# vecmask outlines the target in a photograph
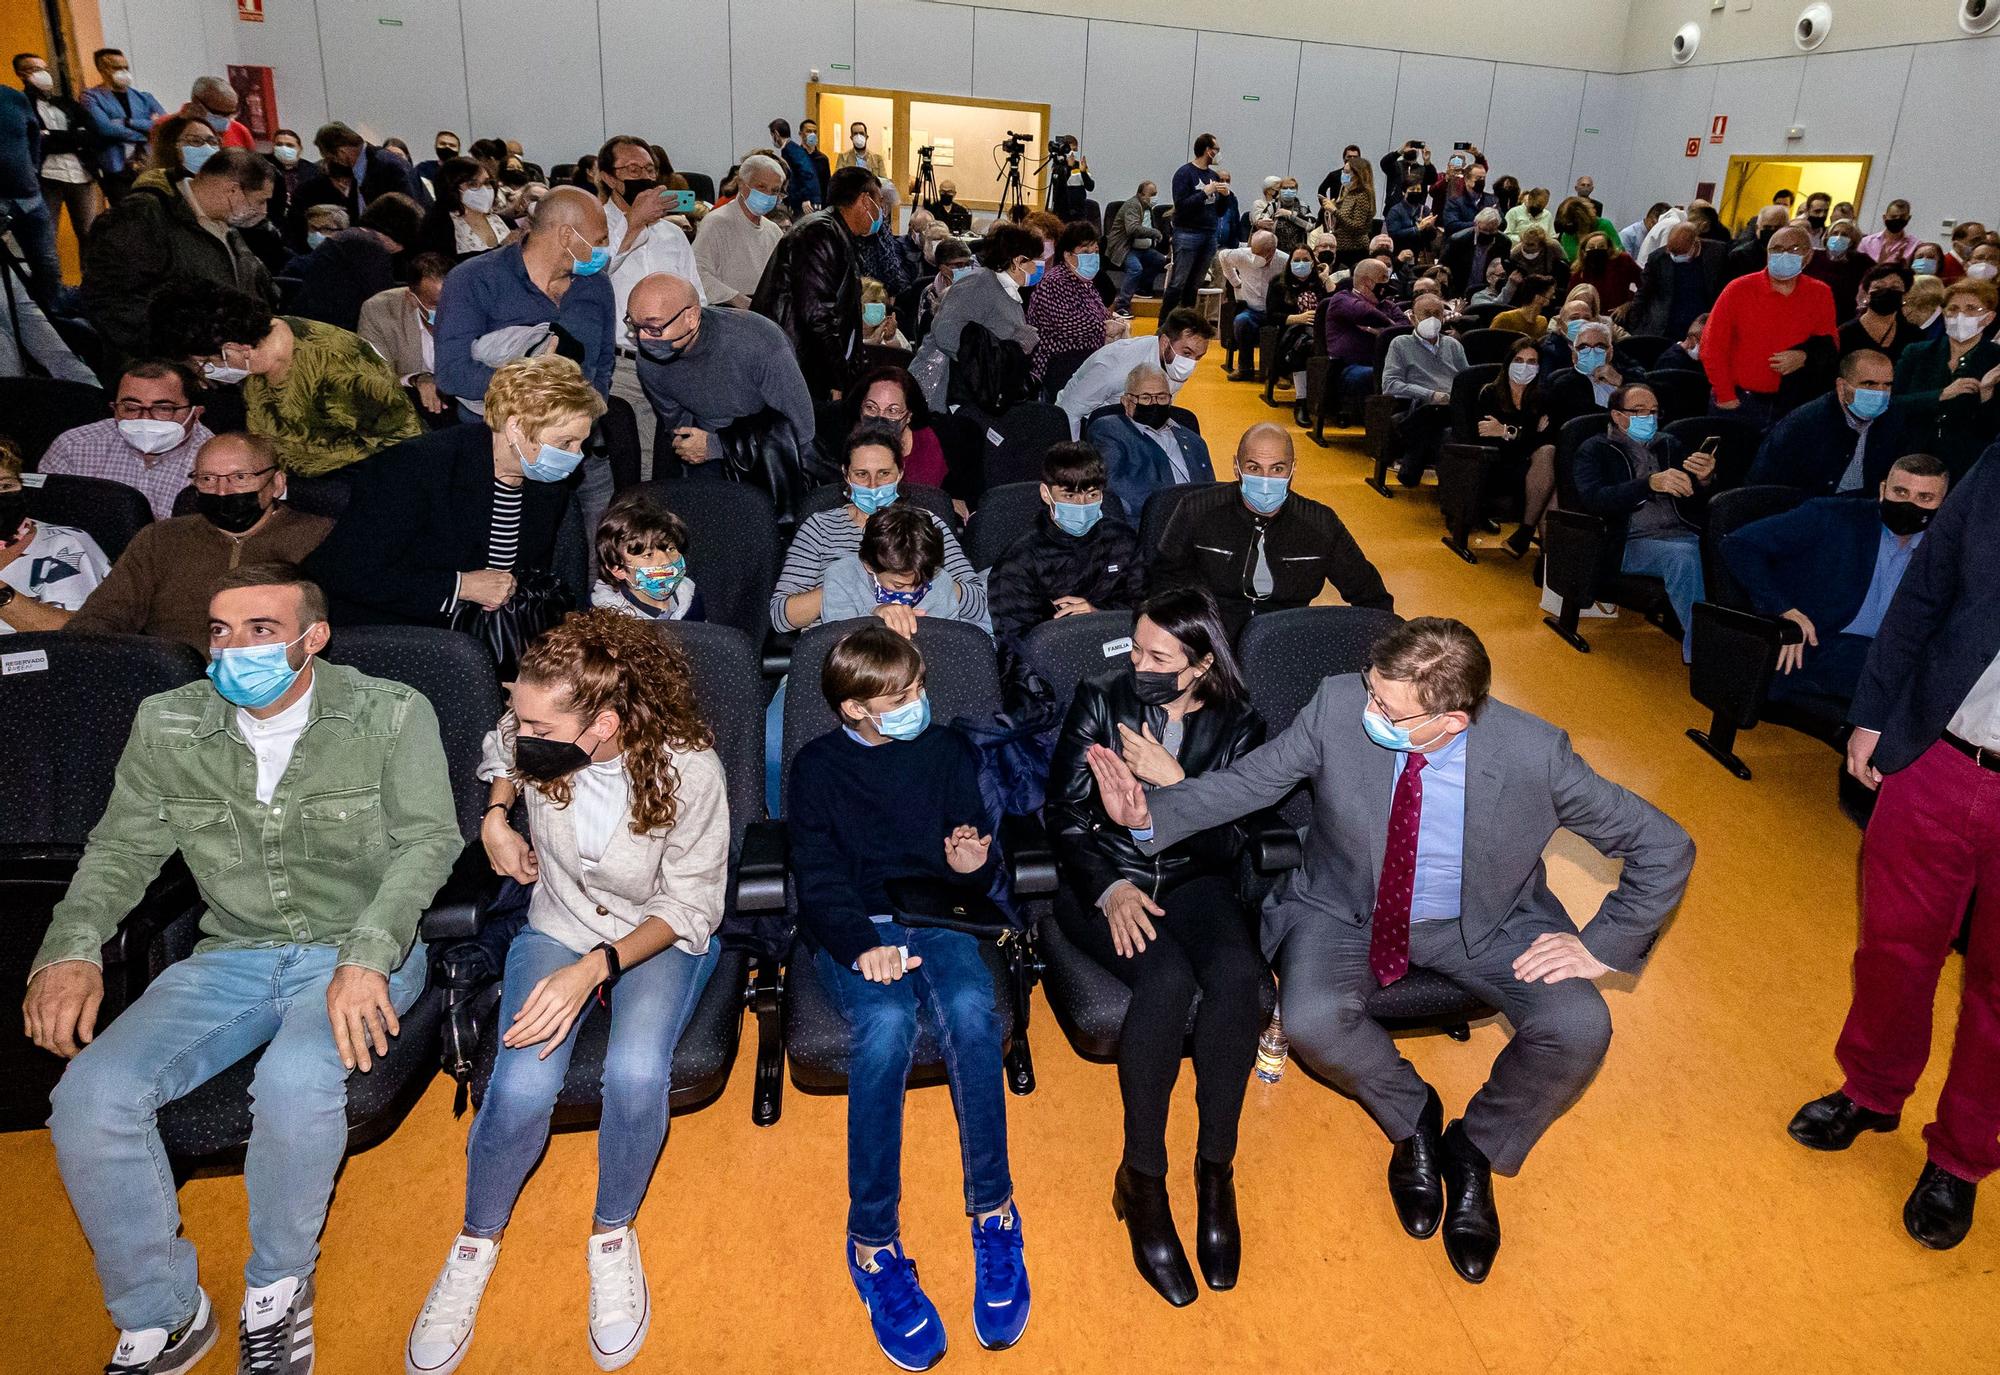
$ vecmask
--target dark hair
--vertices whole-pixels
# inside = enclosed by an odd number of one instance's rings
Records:
[[[1931,454],[1918,452],[1904,455],[1892,462],[1890,471],[1903,471],[1913,476],[1926,478],[1943,477],[1949,478],[1949,467],[1943,460]]]
[[[187,365],[177,360],[165,358],[151,358],[137,360],[125,366],[118,375],[119,382],[128,377],[149,380],[160,380],[170,377],[178,379],[187,398],[193,403],[201,389],[198,377]],[[116,387],[112,393],[112,401],[116,401]]]
[[[313,141],[316,149],[322,156],[328,158],[341,149],[363,145],[365,141],[362,135],[342,122],[333,121],[323,125],[317,130]]]
[[[898,502],[877,511],[868,517],[863,529],[858,554],[863,565],[874,573],[905,573],[913,575],[921,583],[928,583],[938,575],[944,560],[943,537],[929,512],[919,507]]]
[[[453,156],[441,162],[434,186],[435,204],[446,214],[460,213],[464,211],[462,192],[465,187],[480,175],[490,171],[483,162],[471,156]]]
[[[1216,334],[1216,326],[1194,308],[1182,306],[1169,312],[1158,328],[1158,335],[1171,339],[1187,333],[1193,333],[1204,339],[1213,339]]]
[[[1854,350],[1840,359],[1838,367],[1838,374],[1841,380],[1852,382],[1857,374],[1859,365],[1864,362],[1879,362],[1890,367],[1893,372],[1894,362],[1886,353],[1872,347],[1863,347]]]
[[[416,254],[408,263],[409,281],[413,285],[426,279],[435,278],[441,279],[448,275],[455,265],[453,259],[444,253],[429,251]]]
[[[1108,485],[1108,470],[1102,455],[1093,444],[1077,441],[1060,441],[1050,446],[1045,454],[1041,469],[1041,480],[1046,485],[1074,490],[1103,489]]]
[[[216,357],[225,343],[255,346],[271,332],[275,315],[261,299],[203,278],[187,277],[172,281],[155,292],[148,306],[147,317],[153,350],[164,356],[183,359]]]
[[[889,423],[876,418],[869,418],[865,423],[861,413],[861,408],[871,388],[885,382],[894,383],[903,394],[904,404],[909,413],[907,427],[913,433],[930,425],[931,417],[923,391],[912,375],[902,367],[889,364],[876,367],[865,372],[850,387],[846,395],[850,398],[850,428],[857,428],[864,423],[883,425]]]
[[[974,257],[969,245],[955,236],[948,236],[939,240],[932,252],[932,263],[934,267],[949,267],[972,262]]]
[[[1517,291],[1515,299],[1521,302],[1531,301],[1538,296],[1554,290],[1555,282],[1552,277],[1542,274],[1534,274],[1525,277]]]
[[[288,128],[280,128],[273,132],[272,139],[274,143],[276,139],[289,136],[298,142],[303,143],[302,139],[296,131]]]
[[[978,260],[981,265],[997,272],[1003,272],[1009,269],[1017,258],[1039,259],[1042,243],[1040,236],[1027,228],[1013,224],[1002,224],[991,229],[981,243],[978,252]]]
[[[860,421],[851,429],[842,446],[842,468],[844,472],[856,450],[865,447],[879,447],[888,449],[900,471],[903,464],[899,432],[892,426],[878,419]]]
[[[100,65],[106,56],[124,56],[123,50],[115,47],[103,47],[94,51],[92,55],[93,65]]]
[[[878,191],[878,179],[866,166],[853,165],[835,171],[829,180],[826,203],[831,208],[844,208],[852,205],[863,196]]]
[[[1057,254],[1065,254],[1081,250],[1088,245],[1094,245],[1100,242],[1100,236],[1096,227],[1083,219],[1066,224],[1056,239]]]
[[[789,139],[792,133],[790,123],[785,119],[781,117],[771,120],[766,130],[780,139]]]
[[[1423,709],[1438,713],[1460,711],[1475,716],[1487,699],[1491,684],[1491,663],[1482,643],[1473,631],[1459,620],[1439,617],[1418,617],[1385,630],[1370,647],[1365,666],[1387,679],[1413,684]]]
[[[262,155],[248,149],[224,147],[211,156],[195,177],[227,180],[246,192],[268,188],[275,184],[278,169]]]
[[[399,137],[391,136],[383,140],[381,147],[386,151],[399,152],[406,162],[412,161],[407,143]]]
[[[1673,207],[1668,202],[1657,202],[1648,208],[1647,214],[1657,217]]]
[[[1792,201],[1796,199],[1796,192],[1790,188],[1781,188],[1773,193],[1772,200],[1774,204],[1781,200]]]
[[[924,662],[914,643],[879,622],[854,631],[837,642],[823,661],[820,686],[823,696],[838,718],[843,701],[862,702],[900,691],[924,675]]]
[[[1866,287],[1883,280],[1894,278],[1906,294],[1914,284],[1914,273],[1905,263],[1899,263],[1880,263],[1868,270],[1862,279],[1862,285]]]
[[[394,241],[400,251],[407,251],[415,247],[420,239],[424,212],[413,199],[401,193],[390,192],[372,199],[360,217],[359,227],[376,231]]]
[[[638,136],[620,134],[611,136],[601,146],[596,156],[596,168],[603,171],[607,176],[611,175],[610,169],[616,161],[616,151],[625,145],[635,147],[646,153],[648,160],[655,163],[655,175],[664,179],[665,174],[654,154],[652,145],[646,140]]]
[[[1186,651],[1191,665],[1213,655],[1212,667],[1193,685],[1196,699],[1206,706],[1236,706],[1248,703],[1248,693],[1230,645],[1229,637],[1213,595],[1205,587],[1182,587],[1152,595],[1140,607],[1138,613],[1171,635]]]
[[[1632,381],[1622,385],[1612,391],[1607,400],[1607,411],[1626,410],[1633,394],[1642,390],[1653,396],[1657,406],[1658,394],[1646,381]]]
[[[473,159],[494,164],[496,169],[504,166],[510,155],[504,140],[489,138],[475,140],[463,150],[465,154]]]
[[[1215,135],[1205,132],[1196,136],[1193,142],[1193,154],[1197,157],[1215,148],[1218,141]]]
[[[637,555],[654,548],[671,547],[686,555],[688,548],[688,530],[681,518],[646,495],[640,494],[619,498],[605,512],[594,536],[599,579],[614,583],[613,570],[623,568],[621,555]]]
[[[328,608],[324,592],[317,583],[308,578],[298,566],[288,562],[266,561],[240,565],[223,573],[211,584],[209,601],[224,591],[252,587],[285,586],[295,588],[299,593],[301,626],[307,626],[328,621]]]

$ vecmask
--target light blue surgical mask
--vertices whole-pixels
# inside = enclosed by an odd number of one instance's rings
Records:
[[[1832,254],[1837,256],[1847,253],[1854,243],[1850,237],[1842,235],[1835,235],[1827,237],[1826,248]]]
[[[1284,502],[1288,493],[1290,478],[1246,475],[1239,479],[1244,503],[1256,513],[1267,516],[1275,513]]]
[[[1363,729],[1372,742],[1383,748],[1404,753],[1414,752],[1414,747],[1410,728],[1394,723],[1371,708],[1364,708],[1362,715]],[[1417,724],[1426,724],[1437,719],[1435,715]]]
[[[1939,260],[1929,257],[1912,259],[1911,267],[1914,273],[1919,276],[1928,275],[1937,275],[1939,267]]]
[[[965,264],[952,269],[951,280],[955,283],[963,280],[973,274],[978,268],[973,264]]]
[[[1891,403],[1891,393],[1882,390],[1865,388],[1857,388],[1848,409],[1858,418],[1864,421],[1871,421],[1885,413]]]
[[[191,174],[199,172],[211,157],[220,150],[218,145],[181,145],[180,158],[183,168]]]
[[[777,205],[781,198],[779,193],[752,189],[746,193],[746,202],[748,209],[760,216],[769,214]]]
[[[1600,346],[1586,346],[1578,349],[1576,353],[1575,370],[1579,373],[1588,376],[1607,363],[1608,351]]]
[[[1654,415],[1630,415],[1628,419],[1627,433],[1632,440],[1642,444],[1649,443],[1656,437],[1658,430],[1658,417]]]
[[[1095,502],[1083,503],[1053,502],[1051,512],[1052,520],[1063,531],[1072,536],[1080,537],[1086,534],[1102,519],[1102,503],[1101,499]]]
[[[208,113],[204,117],[207,124],[219,135],[226,133],[233,120],[233,116]]]
[[[886,304],[881,302],[867,302],[862,304],[861,317],[864,328],[873,329],[879,327],[886,318],[887,310]]]
[[[304,634],[287,645],[265,645],[212,649],[207,675],[220,696],[233,705],[244,709],[261,709],[278,700],[291,688],[302,670],[291,667],[287,655],[288,648],[304,638]]]
[[[927,693],[923,693],[914,701],[881,714],[875,718],[878,730],[889,739],[907,742],[920,736],[931,723],[931,711]]]
[[[1771,252],[1767,258],[1767,271],[1772,280],[1787,281],[1797,278],[1804,269],[1804,255],[1796,252]]]
[[[1100,269],[1101,258],[1099,252],[1081,252],[1077,254],[1076,271],[1078,276],[1086,280],[1094,279]]]
[[[1038,261],[1033,267],[1027,280],[1024,284],[1025,287],[1032,287],[1038,284],[1042,278],[1044,270],[1044,264]]]
[[[1289,265],[1290,274],[1295,278],[1304,279],[1311,273],[1313,265],[1310,261],[1294,260]]]
[[[609,265],[611,258],[611,249],[607,246],[591,246],[588,251],[588,257],[582,260],[572,259],[571,273],[575,276],[584,277],[595,275],[601,272]],[[573,235],[575,230],[569,230]]]
[[[865,514],[872,514],[892,504],[898,496],[898,483],[893,481],[877,487],[869,487],[849,483],[851,502]]]
[[[1588,321],[1579,319],[1566,322],[1566,334],[1569,341],[1574,344]]]
[[[559,482],[570,476],[580,464],[583,457],[582,452],[565,450],[544,442],[532,460],[522,456],[520,448],[510,437],[509,441],[527,479],[539,482]]]

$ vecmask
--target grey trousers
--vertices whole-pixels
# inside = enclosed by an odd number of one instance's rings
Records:
[[[1461,1113],[1465,1132],[1501,1175],[1516,1175],[1536,1141],[1581,1095],[1608,1049],[1612,1029],[1605,1001],[1593,982],[1575,978],[1552,984],[1523,983],[1512,974],[1511,964],[1541,933],[1574,931],[1566,920],[1518,916],[1476,956],[1467,955],[1458,920],[1412,922],[1410,965],[1435,970],[1476,993],[1506,1016],[1515,1032],[1493,1065],[1488,1080]],[[1399,1051],[1392,1036],[1366,1013],[1366,1001],[1376,985],[1368,964],[1369,927],[1321,917],[1302,920],[1285,937],[1276,957],[1284,1030],[1304,1064],[1359,1101],[1393,1142],[1413,1135],[1426,1100],[1426,1084]]]
[[[650,480],[654,475],[653,452],[655,429],[655,413],[637,377],[635,360],[620,352],[615,359],[611,385],[611,394],[625,399],[632,404],[637,419],[641,457],[641,480]]]

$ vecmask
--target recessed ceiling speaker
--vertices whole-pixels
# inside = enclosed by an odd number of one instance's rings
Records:
[[[1831,6],[1826,3],[1814,3],[1808,5],[1801,11],[1795,24],[1794,35],[1796,44],[1801,50],[1810,51],[1821,46],[1830,32],[1833,20]]]
[[[1957,0],[1959,25],[1966,33],[1975,35],[1990,32],[2000,25],[2000,0]]]
[[[1672,62],[1676,65],[1686,65],[1695,55],[1701,41],[1701,28],[1697,23],[1687,23],[1678,30],[1671,41],[1670,52]],[[1983,0],[1987,5],[2000,8],[2000,0]],[[1967,5],[1982,3],[1982,0],[1962,0]]]

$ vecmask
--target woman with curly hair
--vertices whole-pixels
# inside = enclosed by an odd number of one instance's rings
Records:
[[[480,837],[495,870],[531,888],[527,921],[508,949],[498,1024],[503,1034],[488,1089],[469,1135],[465,1222],[407,1340],[408,1371],[451,1371],[469,1348],[479,1303],[516,1199],[543,1149],[580,1026],[600,1010],[610,1021],[603,1065],[598,1187],[588,1248],[590,1345],[599,1368],[621,1367],[635,1356],[649,1329],[650,1302],[632,1223],[666,1138],[674,1049],[717,960],[712,936],[722,916],[730,834],[724,774],[697,704],[684,651],[641,620],[600,609],[573,615],[528,648],[510,687],[511,707],[486,739],[479,775],[490,782],[490,803]],[[525,798],[529,837],[524,839],[507,820],[516,798]]]
[[[427,430],[389,364],[364,340],[346,329],[302,317],[275,315],[260,298],[208,280],[190,279],[170,284],[154,295],[147,313],[154,350],[162,356],[184,360],[213,385],[242,384],[247,428],[276,444],[282,466],[292,474],[318,475],[332,472],[398,442],[423,435]]]

